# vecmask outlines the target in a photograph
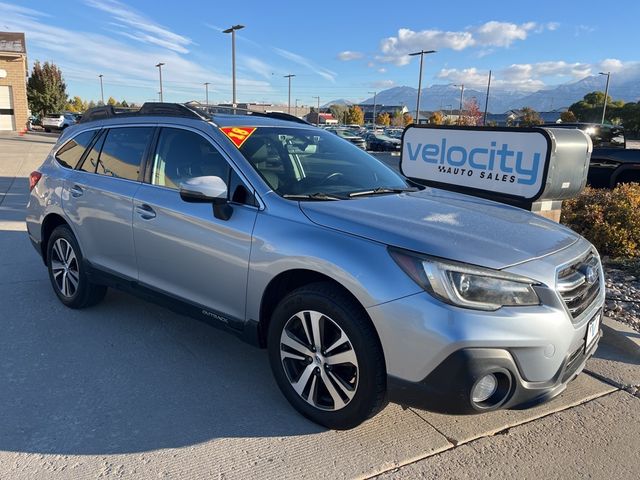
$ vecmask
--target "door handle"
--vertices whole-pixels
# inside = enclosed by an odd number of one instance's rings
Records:
[[[152,219],[156,217],[156,213],[153,209],[152,207],[147,204],[140,204],[142,205],[137,205],[135,208],[139,216],[143,219],[148,220]]]
[[[76,198],[82,196],[84,192],[83,193],[83,189],[79,186],[77,185],[73,185],[70,190],[71,195]]]

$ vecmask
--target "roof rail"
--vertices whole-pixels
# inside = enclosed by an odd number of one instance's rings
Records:
[[[253,115],[263,117],[274,118],[287,121],[290,121],[307,125],[311,125],[310,123],[296,116],[281,112],[261,112],[249,109],[230,106],[210,105],[203,105],[196,102],[190,102],[186,105],[198,111],[208,115],[224,114],[239,115]]]
[[[108,105],[97,107],[87,110],[82,116],[79,123],[83,123],[111,118],[143,116],[175,116],[198,119],[207,119],[206,115],[186,105],[175,103],[153,102],[146,102],[138,109],[119,107]]]

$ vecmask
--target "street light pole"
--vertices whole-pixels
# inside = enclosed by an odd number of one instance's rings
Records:
[[[610,72],[599,72],[600,75],[606,75],[607,77],[605,92],[605,95],[603,105],[602,118],[601,123],[604,124],[605,120],[606,109],[607,103],[609,86],[610,76]]]
[[[242,25],[238,24],[231,27],[223,31],[223,33],[231,33],[232,41],[232,103],[233,107],[236,107],[236,78],[235,55],[235,34],[236,30],[241,30],[239,29],[246,28]]]
[[[291,104],[291,78],[295,77],[297,75],[291,74],[287,74],[289,75],[285,75],[284,78],[288,78],[288,114],[291,114],[291,108],[290,110]]]
[[[454,84],[455,87],[460,87],[461,89],[460,97],[459,110],[458,120],[457,122],[459,126],[461,124],[462,116],[463,99],[464,91],[464,84]]]
[[[372,121],[375,131],[376,123],[376,105],[377,91],[375,92],[368,92],[369,94],[373,94],[374,96],[373,117],[373,123]]]
[[[103,82],[103,76],[104,75],[100,74],[98,76],[100,80],[101,98],[102,103],[104,106],[104,99]]]
[[[163,102],[163,95],[162,76],[162,66],[166,64],[163,63],[159,63],[155,65],[159,70],[159,84],[160,88],[159,93],[160,102]]]
[[[298,116],[298,105],[299,99],[295,99],[295,106],[294,115],[297,116]]]
[[[208,87],[210,84],[209,82],[205,82],[204,84],[205,88],[205,95],[206,93],[205,102],[206,106],[210,105],[209,104],[209,100]]]
[[[317,99],[317,121],[316,126],[319,127],[320,111],[320,97],[318,96],[314,96],[311,98]]]
[[[490,88],[491,82],[492,72],[493,71],[489,70],[489,74],[488,81],[486,97],[484,113],[483,118],[483,126],[486,126],[486,120],[488,109],[488,105]]]
[[[419,76],[418,91],[416,109],[416,119],[415,121],[418,125],[419,121],[420,103],[421,92],[421,88],[423,65],[423,59],[425,54],[435,53],[435,50],[430,50],[426,51],[422,50],[418,52],[410,53],[409,56],[415,56],[420,55],[420,63]]]

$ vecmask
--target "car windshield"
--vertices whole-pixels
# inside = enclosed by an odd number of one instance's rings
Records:
[[[347,198],[354,193],[371,191],[372,195],[412,189],[402,176],[356,146],[327,131],[317,129],[272,127],[258,127],[240,147],[240,151],[274,191],[282,196],[299,199],[306,197],[311,200],[328,200],[338,198]]]

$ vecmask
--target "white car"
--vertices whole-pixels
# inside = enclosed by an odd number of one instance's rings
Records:
[[[45,131],[49,132],[53,130],[63,130],[68,127],[77,123],[77,119],[75,115],[71,113],[54,113],[45,115],[42,121],[42,125]]]

